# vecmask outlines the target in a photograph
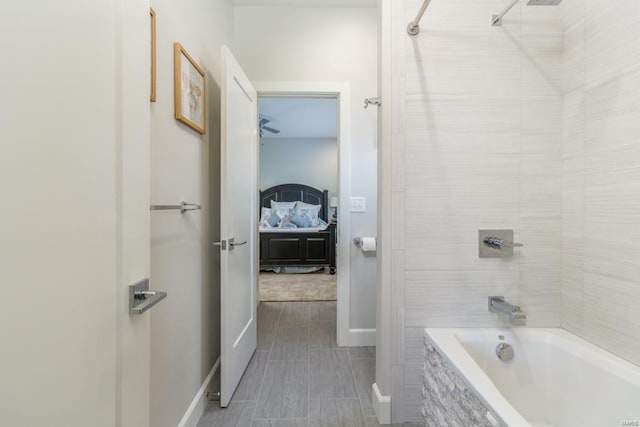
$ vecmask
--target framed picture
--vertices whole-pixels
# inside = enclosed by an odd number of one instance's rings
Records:
[[[156,42],[156,15],[154,10],[150,7],[150,17],[151,43],[150,47],[151,51],[151,75],[150,102],[156,102]]]
[[[174,43],[174,80],[175,102],[175,118],[202,134],[205,134],[205,119],[206,115],[205,96],[205,73],[179,43]]]

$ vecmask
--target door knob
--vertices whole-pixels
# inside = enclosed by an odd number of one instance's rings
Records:
[[[218,246],[222,249],[220,250],[226,250],[226,241],[224,240],[220,240],[222,241],[217,241],[212,243],[213,246]]]

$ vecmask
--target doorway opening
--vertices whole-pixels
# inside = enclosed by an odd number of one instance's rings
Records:
[[[319,190],[318,199],[326,200],[327,221],[334,236],[334,242],[329,241],[335,261],[334,267],[325,262],[321,263],[322,268],[315,273],[306,273],[307,277],[311,274],[317,274],[317,280],[335,281],[335,299],[333,311],[335,318],[335,335],[338,346],[362,345],[349,327],[350,309],[350,245],[349,198],[351,190],[351,180],[350,138],[351,132],[350,102],[351,96],[349,83],[341,82],[254,82],[260,104],[281,98],[313,101],[324,101],[325,112],[315,116],[334,114],[335,141],[334,170],[336,182],[335,187],[331,188],[331,183],[326,181],[315,181],[307,186],[313,190]],[[262,110],[264,118],[270,122],[262,121],[262,128],[263,137],[259,139],[261,155],[276,146],[267,147],[268,141],[274,141],[268,133],[282,138],[285,129],[278,114],[273,114],[276,110]],[[304,244],[309,245],[309,252],[322,253],[319,246],[328,244],[321,239],[313,237]],[[267,240],[258,238],[260,246],[267,245]],[[264,126],[280,131],[280,133],[269,132]],[[311,199],[306,199],[309,204],[323,204],[318,202],[310,203]],[[260,170],[264,166],[260,157]],[[331,114],[330,104],[334,106]],[[278,165],[287,165],[281,161]],[[316,281],[307,279],[307,283]],[[259,288],[255,292],[260,296]]]
[[[260,246],[258,292],[260,302],[337,301],[337,270],[338,178],[339,101],[337,95],[271,94],[258,97],[259,165],[260,222],[259,226]]]

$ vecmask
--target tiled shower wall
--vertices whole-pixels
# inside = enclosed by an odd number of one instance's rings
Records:
[[[563,214],[562,327],[635,363],[640,365],[640,2],[636,0],[564,0],[564,134],[562,147],[563,169]]]
[[[502,27],[491,27],[489,17],[505,8],[508,0],[434,0],[425,14],[420,35],[410,38],[404,29],[422,4],[422,0],[393,1],[393,65],[392,110],[393,268],[394,291],[403,293],[401,302],[393,311],[399,341],[393,368],[405,375],[394,375],[393,420],[420,421],[422,345],[422,327],[471,327],[500,325],[497,316],[487,312],[487,296],[502,295],[526,308],[529,326],[559,326],[561,317],[562,91],[563,14],[561,7],[527,7],[523,1],[506,16]],[[516,240],[525,244],[512,259],[478,259],[477,231],[484,228],[514,229]]]

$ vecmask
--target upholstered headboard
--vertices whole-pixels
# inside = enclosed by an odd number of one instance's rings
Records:
[[[306,203],[317,205],[322,205],[318,216],[323,220],[328,222],[328,214],[329,206],[328,190],[322,191],[306,185],[300,184],[283,184],[260,191],[259,207],[270,207],[271,200],[282,202],[302,201]]]

